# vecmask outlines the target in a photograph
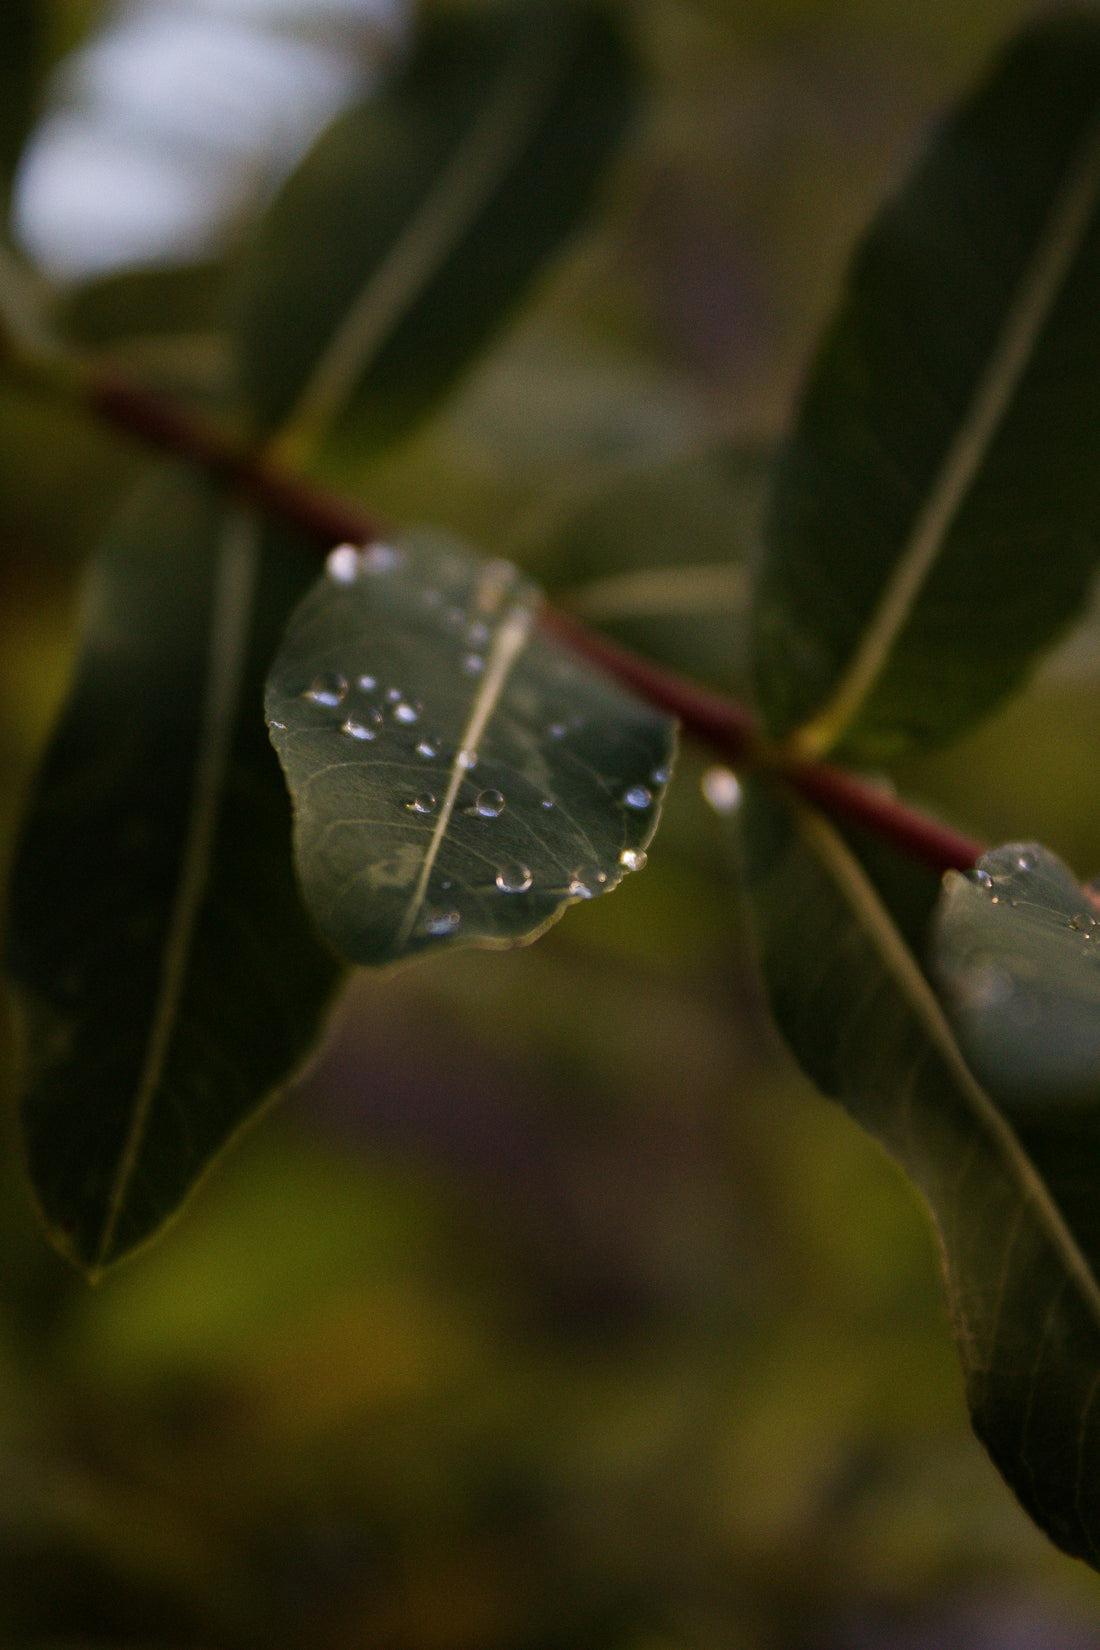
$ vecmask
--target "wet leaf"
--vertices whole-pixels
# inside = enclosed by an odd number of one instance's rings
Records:
[[[415,53],[392,87],[339,120],[289,181],[274,205],[242,283],[240,330],[243,380],[259,427],[268,431],[286,423],[293,440],[310,440],[351,411],[362,451],[389,442],[425,414],[512,309],[548,257],[579,223],[633,102],[634,69],[616,24],[600,9],[569,3],[438,12],[425,19]]]
[[[458,945],[502,946],[533,938],[570,903],[611,889],[627,870],[640,868],[656,824],[673,752],[674,726],[538,629],[539,592],[507,562],[479,560],[452,540],[426,534],[394,544],[333,551],[326,575],[295,612],[268,682],[265,712],[294,800],[296,854],[306,899],[323,933],[340,952],[359,963],[386,964],[427,949]]]
[[[947,874],[933,929],[933,963],[962,1047],[978,1076],[1003,1104],[1028,1111],[1100,1106],[1100,911],[1062,860],[1038,844],[1017,843],[988,852],[969,874]]]
[[[872,762],[952,736],[974,723],[1018,684],[1040,650],[1081,610],[1096,560],[1096,527],[1100,517],[1100,426],[1094,413],[1100,367],[1100,17],[1084,10],[1046,18],[1010,47],[984,85],[944,124],[907,184],[872,228],[853,264],[846,298],[813,369],[797,423],[777,471],[757,599],[755,653],[761,706],[774,733],[798,733],[804,750]]]
[[[943,1011],[890,909],[892,889],[879,887],[837,831],[816,813],[786,804],[748,783],[741,825],[748,888],[769,992],[777,1020],[800,1062],[825,1093],[840,1101],[910,1174],[929,1205],[940,1241],[953,1327],[974,1428],[1032,1518],[1064,1549],[1100,1568],[1100,1411],[1095,1403],[1100,1367],[1100,1227],[1095,1190],[1100,1163],[1100,1130],[1094,1110],[1072,1133],[1054,1126],[1020,1128],[980,1084],[960,1051]]]
[[[259,714],[262,677],[286,613],[313,574],[315,552],[229,506],[219,488],[187,470],[160,471],[116,524],[92,566],[74,683],[31,799],[14,868],[7,961],[19,1011],[24,1059],[23,1124],[32,1183],[58,1245],[93,1274],[149,1236],[170,1216],[214,1154],[309,1049],[340,971],[302,911],[293,874],[285,789]]]

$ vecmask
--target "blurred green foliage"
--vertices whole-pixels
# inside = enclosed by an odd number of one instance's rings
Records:
[[[7,1109],[0,1236],[0,1645],[38,1650],[236,1650],[271,1645],[336,1650],[891,1650],[1088,1646],[1100,1632],[1096,1579],[1052,1550],[1012,1502],[970,1433],[925,1219],[900,1176],[839,1112],[813,1096],[767,1032],[720,836],[697,799],[703,757],[687,751],[648,868],[609,901],[582,908],[531,952],[453,957],[389,981],[356,980],[314,1069],[207,1182],[181,1223],[92,1292],[41,1240]],[[910,0],[677,5],[650,0],[633,14],[651,75],[651,104],[613,178],[603,219],[555,268],[503,340],[430,425],[383,461],[334,443],[317,456],[320,474],[398,519],[432,515],[564,589],[578,576],[559,527],[583,503],[726,437],[774,437],[856,229],[913,148],[930,113],[967,80],[1024,6],[1002,0],[937,13]],[[4,843],[68,677],[74,572],[96,526],[133,476],[133,453],[26,391],[9,388],[0,402],[0,568],[5,606],[0,749]],[[952,751],[906,764],[908,788],[993,839],[1039,835],[1086,873],[1100,865],[1100,820],[1093,799],[1098,703],[1080,653],[1064,648],[1021,700]],[[109,331],[127,355],[211,387],[222,357],[185,346],[201,305],[181,278],[177,335],[167,310],[118,307]],[[43,6],[49,39],[71,39],[94,7]]]

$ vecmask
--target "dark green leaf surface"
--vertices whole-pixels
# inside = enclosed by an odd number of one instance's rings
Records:
[[[306,898],[323,933],[339,951],[360,964],[386,964],[431,948],[463,945],[502,946],[532,938],[570,903],[612,889],[627,870],[640,868],[656,822],[673,755],[674,726],[537,628],[538,592],[508,563],[478,559],[449,539],[425,534],[397,544],[333,551],[326,575],[295,612],[268,681],[266,715],[294,800],[296,858]]]
[[[1100,1159],[1094,1122],[1072,1142],[1055,1129],[1015,1130],[967,1067],[932,990],[874,885],[838,834],[816,814],[792,811],[750,785],[742,823],[748,885],[769,989],[780,1026],[807,1072],[885,1146],[917,1183],[932,1210],[941,1244],[953,1324],[975,1429],[1032,1518],[1066,1551],[1100,1564],[1100,1290],[1094,1267],[1100,1251],[1095,1172]]]
[[[976,721],[1018,682],[1037,653],[1079,611],[1095,561],[1100,520],[1100,423],[1094,414],[1100,367],[1100,17],[1092,10],[1047,19],[1013,44],[984,86],[942,128],[911,180],[875,224],[853,264],[846,298],[811,374],[796,428],[777,471],[756,610],[756,671],[762,709],[773,732],[786,734],[806,724],[803,746],[872,762],[955,734]]]
[[[92,568],[76,679],[31,801],[14,871],[7,961],[19,1004],[26,1071],[22,1112],[31,1177],[47,1222],[60,1246],[93,1274],[147,1237],[173,1212],[209,1160],[310,1046],[339,971],[302,909],[294,880],[285,789],[260,716],[262,679],[287,611],[307,584],[316,562],[307,549],[230,510],[217,488],[189,472],[172,470],[152,480],[112,532]]]
[[[961,1044],[979,1078],[999,1100],[1014,1109],[1093,1108],[1100,1112],[1100,912],[1064,863],[1038,844],[1011,844],[985,854],[971,873],[948,873],[933,929],[933,965]]]
[[[16,162],[26,137],[42,70],[41,51],[41,7],[33,0],[9,0],[0,10],[0,184],[5,202]]]
[[[358,415],[357,435],[366,448],[390,441],[423,415],[515,305],[544,261],[577,225],[631,106],[634,74],[621,37],[605,12],[568,3],[473,10],[427,18],[414,57],[392,88],[340,119],[290,180],[274,206],[245,280],[240,336],[244,385],[260,429],[271,430],[289,420],[291,437],[313,437],[347,409]]]

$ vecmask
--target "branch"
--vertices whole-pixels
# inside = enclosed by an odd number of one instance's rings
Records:
[[[86,403],[93,414],[113,427],[139,439],[146,446],[190,460],[230,484],[243,496],[271,515],[299,526],[327,548],[343,540],[364,544],[381,535],[381,525],[346,500],[317,489],[269,463],[261,457],[150,390],[118,376],[97,374],[86,388]]]
[[[791,760],[767,745],[748,709],[617,645],[553,607],[545,607],[540,623],[651,703],[678,717],[685,729],[733,765],[773,771],[832,818],[856,823],[938,871],[969,868],[984,850],[982,845],[897,800],[887,791],[851,773],[828,765]],[[270,514],[301,527],[327,549],[340,542],[368,543],[382,535],[382,526],[346,500],[320,491],[272,464],[146,388],[115,376],[96,374],[85,390],[87,405],[97,417],[152,447],[190,460],[234,486],[243,495]]]
[[[772,771],[831,817],[857,824],[938,871],[969,869],[985,850],[983,845],[899,800],[887,790],[848,771],[816,762],[792,761],[766,744],[751,713],[744,707],[619,646],[555,609],[544,609],[543,625],[652,703],[677,716],[684,727],[734,766]]]

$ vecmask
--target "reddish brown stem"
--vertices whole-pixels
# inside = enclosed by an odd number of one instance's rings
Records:
[[[767,768],[780,772],[785,782],[832,817],[864,826],[884,840],[941,872],[951,869],[968,870],[985,850],[983,845],[894,797],[889,791],[846,770],[825,764],[781,762],[762,742],[754,718],[743,706],[664,669],[591,631],[560,611],[545,609],[542,624],[654,704],[678,716],[683,726],[735,766]]]
[[[138,438],[146,446],[186,458],[235,487],[244,496],[270,514],[297,525],[329,547],[343,540],[362,544],[380,536],[380,525],[342,498],[330,495],[266,464],[263,459],[151,391],[120,378],[102,376],[89,388],[88,399],[92,413],[114,427]]]
[[[650,702],[676,716],[686,729],[734,766],[773,767],[796,790],[832,817],[860,825],[937,870],[970,868],[983,851],[982,845],[903,803],[884,790],[854,774],[829,765],[781,763],[761,739],[753,717],[744,707],[617,645],[550,606],[543,611],[541,623]],[[364,544],[381,535],[381,525],[344,499],[329,495],[265,463],[263,459],[146,388],[117,377],[101,375],[87,392],[90,408],[101,420],[140,439],[144,445],[189,459],[229,483],[264,510],[305,530],[326,548],[344,540]]]

